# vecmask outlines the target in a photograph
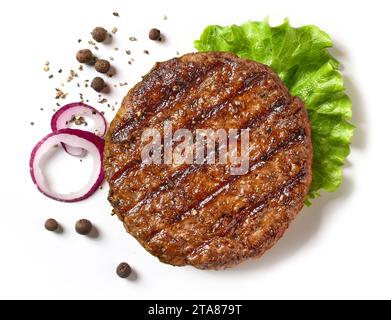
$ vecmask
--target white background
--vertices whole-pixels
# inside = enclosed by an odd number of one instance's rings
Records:
[[[389,161],[391,108],[390,104],[391,44],[388,1],[226,1],[70,1],[13,1],[0,1],[1,50],[0,75],[0,166],[1,170],[0,197],[0,298],[106,298],[110,299],[187,298],[250,298],[391,298],[391,237],[390,182]],[[352,143],[352,152],[346,165],[343,184],[337,193],[324,195],[303,211],[280,242],[260,260],[245,263],[236,268],[223,271],[202,271],[187,267],[177,268],[160,263],[127,234],[118,220],[110,215],[110,204],[106,201],[107,185],[86,201],[73,204],[58,203],[41,195],[32,184],[28,170],[30,152],[35,143],[50,131],[49,121],[55,106],[54,89],[66,76],[69,68],[78,68],[74,56],[78,48],[86,47],[91,28],[101,25],[111,30],[114,26],[119,28],[111,45],[99,45],[101,57],[113,56],[117,72],[111,84],[126,81],[133,86],[156,62],[193,50],[193,42],[208,24],[229,24],[262,19],[268,15],[273,24],[281,23],[284,17],[289,17],[293,25],[316,24],[332,35],[336,46],[333,52],[342,63],[348,92],[353,101],[354,124],[358,127]],[[49,170],[58,187],[66,188],[79,185],[87,178],[89,161],[81,162],[61,154]],[[89,218],[98,228],[100,236],[93,238],[79,236],[74,231],[74,221],[84,217]],[[116,264],[128,260],[136,274],[129,280],[122,280],[115,275]],[[64,228],[62,235],[45,231],[42,225],[47,217],[56,218]],[[146,38],[150,27],[159,27],[166,37],[165,43],[154,43]],[[70,96],[63,103],[77,99],[79,91],[73,82],[64,87]],[[108,99],[120,102],[128,87],[114,88]],[[110,110],[96,103],[97,95],[90,90],[84,90],[85,98],[105,112]],[[94,73],[91,69],[80,72],[81,80],[90,78]],[[126,49],[132,50],[133,65],[127,65]],[[45,59],[50,61],[51,72],[42,71]],[[137,43],[127,40],[130,35],[140,39]],[[119,11],[120,18],[112,16],[113,11]],[[56,72],[60,67],[65,71],[61,75]],[[47,79],[50,73],[54,74],[54,79]],[[150,55],[142,54],[148,48]],[[109,119],[114,112],[107,112]]]

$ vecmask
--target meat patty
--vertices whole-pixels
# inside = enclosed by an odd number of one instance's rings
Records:
[[[283,83],[269,67],[253,61],[240,58],[230,53],[212,52],[208,53],[192,53],[157,64],[126,96],[107,134],[104,156],[105,176],[110,185],[109,200],[113,207],[113,212],[122,220],[127,231],[140,242],[143,247],[163,262],[178,266],[191,265],[203,269],[216,269],[230,267],[252,257],[259,257],[278,240],[303,206],[311,181],[312,149],[310,127],[307,113],[302,101],[296,97],[292,97]],[[181,165],[157,164],[146,165],[141,163],[142,133],[146,128],[154,128],[163,133],[163,123],[171,119],[173,130],[187,128],[193,132],[197,129],[249,129],[249,171],[242,175],[232,175],[229,169],[232,164],[185,164]]]

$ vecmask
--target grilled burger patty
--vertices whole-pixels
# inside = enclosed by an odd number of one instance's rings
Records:
[[[233,266],[248,258],[260,256],[278,240],[303,206],[311,181],[312,150],[309,121],[304,105],[299,98],[291,96],[283,83],[273,71],[265,65],[237,57],[231,53],[192,53],[157,64],[125,97],[121,107],[111,125],[106,138],[104,166],[106,178],[110,186],[109,200],[113,207],[113,212],[122,220],[127,231],[139,241],[143,247],[163,262],[178,266],[191,265],[203,269],[217,269]],[[250,129],[249,172],[243,175],[230,175],[229,164],[186,164],[177,166],[166,164],[141,165],[141,134],[145,128],[155,128],[162,132],[165,120],[172,120],[173,130],[186,128],[192,131],[198,128],[223,129]]]

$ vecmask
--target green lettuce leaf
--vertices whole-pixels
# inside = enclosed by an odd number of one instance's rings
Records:
[[[321,189],[331,192],[337,190],[342,181],[342,172],[344,161],[350,152],[350,141],[355,127],[347,121],[352,117],[352,102],[346,94],[342,76],[339,70],[339,62],[331,56],[328,50],[333,45],[329,35],[315,26],[305,26],[298,28],[292,28],[287,18],[281,26],[271,27],[267,19],[261,22],[247,22],[239,26],[233,25],[225,27],[214,25],[206,27],[199,40],[195,40],[195,47],[200,51],[225,51],[232,52],[240,56],[261,62],[271,67],[285,83],[292,94],[301,98],[307,107],[312,127],[312,140],[314,149],[313,170],[313,181],[307,199],[307,204],[314,198],[320,195]]]

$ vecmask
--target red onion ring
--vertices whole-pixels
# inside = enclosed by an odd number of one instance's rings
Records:
[[[30,172],[33,182],[41,193],[55,200],[65,202],[76,202],[87,198],[93,194],[101,184],[104,178],[103,167],[103,158],[104,140],[93,133],[76,129],[61,129],[46,136],[33,148],[30,159]],[[93,172],[89,181],[83,188],[78,191],[67,194],[62,194],[51,190],[48,186],[41,168],[41,162],[49,150],[62,142],[63,143],[70,146],[84,149],[91,153],[94,163]]]
[[[74,102],[66,105],[59,109],[53,116],[51,120],[51,127],[53,132],[66,128],[70,128],[71,120],[74,118],[81,117],[89,119],[93,121],[94,125],[93,126],[79,127],[84,131],[88,131],[95,134],[100,137],[104,137],[107,129],[107,123],[102,113],[90,106],[81,102]],[[74,156],[80,157],[84,157],[86,154],[86,150],[70,146],[63,143],[62,145],[66,152]]]

